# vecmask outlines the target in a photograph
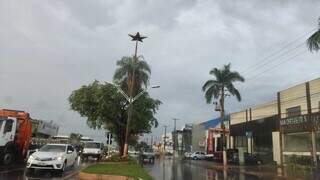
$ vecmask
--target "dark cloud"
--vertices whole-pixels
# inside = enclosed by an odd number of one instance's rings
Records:
[[[84,119],[70,109],[67,99],[72,91],[95,80],[110,81],[116,67],[115,62],[123,56],[133,54],[134,45],[126,34],[138,31],[149,37],[139,48],[139,54],[143,54],[152,68],[151,84],[159,84],[162,88],[149,92],[156,98],[162,99],[163,103],[157,116],[161,124],[173,125],[172,117],[179,118],[178,128],[187,122],[200,122],[218,116],[211,105],[206,104],[201,87],[204,82],[211,77],[208,73],[213,67],[219,67],[231,61],[233,69],[243,72],[249,67],[261,61],[271,53],[278,50],[288,42],[317,27],[320,5],[319,1],[230,1],[189,0],[155,1],[148,0],[136,1],[127,0],[107,1],[100,0],[94,1],[42,1],[34,0],[26,2],[11,0],[0,1],[0,89],[3,101],[2,107],[26,110],[35,118],[53,120],[61,125],[61,133],[66,134],[76,131],[92,137],[103,139],[103,132],[89,130]],[[302,46],[284,56],[275,57],[275,61],[264,66],[258,66],[255,71],[243,74],[249,80],[242,85],[238,84],[244,100],[238,103],[234,98],[227,98],[227,112],[237,111],[248,106],[275,99],[276,92],[294,84],[318,77],[319,54],[308,53],[306,47]],[[278,62],[305,50],[306,52],[294,59],[277,66]],[[295,41],[292,46],[305,42],[306,36]],[[260,75],[259,74],[272,66],[277,67]],[[157,128],[154,133],[159,134],[163,128]]]

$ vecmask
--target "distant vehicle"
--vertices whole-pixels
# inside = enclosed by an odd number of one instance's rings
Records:
[[[154,163],[156,154],[154,152],[152,149],[148,149],[144,151],[142,157],[143,155],[143,160],[146,160],[150,163]]]
[[[87,159],[88,157],[92,157],[97,159],[99,162],[103,156],[104,152],[104,146],[102,142],[92,141],[87,141],[89,142],[85,142],[84,145],[82,154],[82,158]]]
[[[74,149],[72,145],[66,144],[47,144],[42,147],[37,151],[30,155],[27,161],[27,168],[28,172],[32,172],[35,169],[40,169],[57,170],[61,173],[63,173],[67,167],[74,166],[77,162],[78,156],[75,149]]]
[[[197,160],[201,160],[205,159],[205,153],[204,152],[196,151],[197,152],[193,152],[190,157],[192,158],[190,159]]]
[[[184,156],[186,159],[190,159],[192,154],[191,152],[186,152],[185,151]]]
[[[206,154],[205,157],[206,160],[213,160],[214,158],[214,154]]]
[[[30,118],[29,113],[22,111],[4,109],[0,109],[0,114],[0,164],[7,165],[12,164],[16,160],[22,160],[26,157],[31,140],[32,132],[32,126]]]

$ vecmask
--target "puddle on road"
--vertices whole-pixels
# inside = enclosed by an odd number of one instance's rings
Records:
[[[237,179],[244,180],[258,180],[259,178],[255,176],[231,172],[232,171],[221,171],[217,170],[201,165],[202,166],[189,162],[191,161],[181,161],[170,159],[163,160],[156,160],[154,165],[146,165],[145,167],[154,178],[156,180],[217,180],[226,179],[239,180]],[[201,161],[198,162],[201,163]]]

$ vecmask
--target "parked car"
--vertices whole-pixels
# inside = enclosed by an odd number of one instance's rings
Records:
[[[206,160],[214,160],[214,154],[206,154],[205,157]]]
[[[190,157],[192,158],[190,159],[197,160],[201,160],[205,159],[205,153],[204,152],[196,151],[198,152],[193,152]]]
[[[30,155],[27,161],[27,166],[26,166],[28,171],[31,172],[35,169],[40,169],[57,170],[61,173],[63,173],[67,167],[70,167],[76,165],[78,158],[77,152],[76,151],[72,145],[68,144],[47,144],[42,147],[37,151]]]

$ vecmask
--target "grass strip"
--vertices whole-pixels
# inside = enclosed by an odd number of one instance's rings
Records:
[[[146,180],[151,180],[153,179],[147,172],[144,168],[139,165],[135,163],[120,163],[108,162],[110,163],[105,163],[92,165],[84,169],[83,172],[86,173],[98,174],[115,175],[131,177],[137,180],[141,179]]]

